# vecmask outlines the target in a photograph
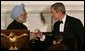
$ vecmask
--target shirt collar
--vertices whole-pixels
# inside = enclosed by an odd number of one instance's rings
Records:
[[[62,20],[63,22],[64,23],[65,23],[66,17],[66,13]]]

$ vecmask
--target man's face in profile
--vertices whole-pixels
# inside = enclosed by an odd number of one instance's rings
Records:
[[[25,11],[24,10],[21,14],[22,19],[25,20],[27,19],[27,12]]]
[[[26,22],[27,17],[27,13],[28,12],[25,11],[21,12],[20,16],[17,18],[19,21],[23,23]]]
[[[55,20],[60,20],[61,18],[60,19],[61,14],[59,10],[59,12],[55,12],[57,11],[53,9],[55,8],[51,8],[51,12],[52,16]]]

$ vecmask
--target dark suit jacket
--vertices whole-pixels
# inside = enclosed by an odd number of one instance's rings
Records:
[[[23,30],[21,29],[26,30],[27,30],[27,28],[24,24],[20,23],[15,20],[13,22],[8,25],[7,30]]]
[[[63,34],[63,40],[64,44],[69,48],[67,49],[83,49],[84,47],[83,43],[84,45],[84,29],[82,24],[80,20],[67,15],[66,16],[66,20]],[[54,38],[55,34],[57,34],[56,30],[53,30],[53,36]],[[57,28],[57,27],[56,26],[56,28]]]

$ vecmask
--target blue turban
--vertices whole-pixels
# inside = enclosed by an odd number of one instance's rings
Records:
[[[24,7],[26,6],[23,4],[19,5],[16,5],[11,12],[11,18],[14,19],[16,19],[19,15],[20,17],[21,12],[25,10]]]

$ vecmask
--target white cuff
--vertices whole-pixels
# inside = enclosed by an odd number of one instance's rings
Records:
[[[42,35],[42,38],[41,36],[40,41],[44,41],[46,37],[44,36],[46,35]]]

